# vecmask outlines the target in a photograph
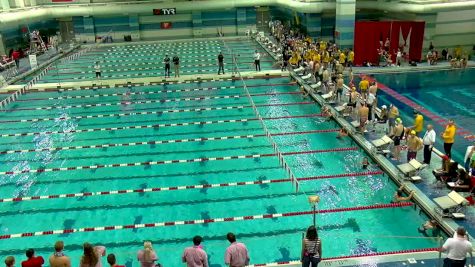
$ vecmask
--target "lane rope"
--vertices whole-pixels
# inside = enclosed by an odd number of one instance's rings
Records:
[[[138,224],[123,225],[107,226],[91,227],[42,231],[11,234],[0,235],[0,239],[9,239],[51,235],[68,234],[82,232],[89,232],[108,231],[126,229],[132,229],[151,228],[175,226],[182,225],[205,224],[224,222],[243,221],[278,218],[285,217],[293,217],[298,216],[311,215],[315,213],[322,214],[357,211],[380,209],[397,208],[408,207],[414,205],[412,202],[402,202],[404,203],[381,204],[362,206],[320,210],[315,212],[313,211],[299,211],[283,213],[274,213],[233,217],[203,219],[195,220],[177,221],[161,222]]]
[[[14,202],[38,200],[51,199],[86,197],[106,195],[115,195],[137,193],[144,193],[179,190],[202,189],[211,188],[230,187],[237,186],[256,185],[289,182],[290,178],[284,178],[280,179],[259,180],[243,182],[245,181],[214,184],[203,184],[193,185],[175,186],[156,188],[147,188],[133,189],[92,192],[86,192],[62,194],[22,197],[0,199],[0,202]],[[348,173],[308,177],[296,178],[300,181],[308,181],[325,179],[329,179],[349,177],[355,177],[373,175],[380,175],[384,173],[381,171],[373,171],[369,172]]]
[[[47,110],[60,109],[83,108],[97,107],[112,106],[119,106],[138,105],[145,104],[162,103],[182,102],[201,101],[207,100],[226,99],[239,99],[247,96],[245,95],[231,95],[209,96],[205,96],[200,96],[192,97],[176,98],[160,99],[138,100],[134,101],[130,100],[124,100],[112,102],[99,103],[87,104],[83,103],[81,104],[61,106],[56,105],[44,107],[22,108],[11,109],[4,111],[10,113],[15,111],[36,110]],[[260,97],[261,96],[293,95],[301,94],[301,92],[282,92],[280,93],[269,93],[253,94],[252,96]]]
[[[64,171],[87,170],[109,168],[129,167],[138,166],[166,165],[170,164],[187,163],[230,160],[241,159],[248,159],[279,156],[275,153],[269,153],[267,154],[255,154],[241,155],[217,157],[208,157],[187,159],[173,160],[147,161],[143,162],[123,163],[102,164],[81,166],[63,167],[33,169],[28,168],[21,170],[1,171],[0,175],[13,175],[27,173],[34,173],[57,172]],[[356,147],[342,147],[344,148],[339,148],[315,150],[304,151],[286,152],[280,153],[280,156],[292,155],[313,154],[336,152],[354,151],[359,149]]]
[[[8,123],[29,122],[52,121],[64,120],[77,119],[75,120],[82,119],[101,118],[122,117],[144,115],[160,115],[170,113],[175,113],[198,112],[204,111],[225,110],[229,110],[249,108],[253,106],[247,105],[240,105],[238,106],[227,106],[217,107],[199,108],[177,109],[170,110],[148,111],[136,112],[116,113],[104,114],[88,115],[84,115],[65,117],[56,117],[28,119],[14,120],[10,120],[0,121],[0,123]],[[264,104],[256,105],[259,107],[288,106],[299,105],[304,105],[315,104],[312,102],[295,102],[291,103],[269,104]],[[18,136],[20,135],[3,134],[2,137],[11,136]],[[158,108],[146,108],[155,110]]]
[[[34,149],[10,150],[4,151],[0,151],[0,154],[28,153],[31,152],[55,151],[68,150],[87,149],[94,148],[103,148],[132,146],[149,145],[164,144],[177,143],[196,142],[200,142],[220,140],[243,139],[265,137],[265,134],[255,134],[253,135],[240,135],[232,136],[210,137],[194,138],[186,139],[164,140],[148,141],[140,142],[118,143],[103,144],[89,145],[77,146],[55,147],[44,148]],[[294,132],[274,133],[270,134],[273,136],[296,135],[337,132],[340,130],[338,129],[328,129],[324,130],[315,130]]]

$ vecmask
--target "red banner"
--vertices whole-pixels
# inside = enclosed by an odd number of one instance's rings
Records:
[[[160,28],[163,29],[171,29],[172,27],[172,22],[161,22],[160,24]]]

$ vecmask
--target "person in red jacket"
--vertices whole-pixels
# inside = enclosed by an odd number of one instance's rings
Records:
[[[19,68],[19,63],[21,55],[19,50],[15,50],[12,54],[12,58],[15,62],[17,68]]]
[[[43,257],[39,256],[35,257],[35,253],[33,249],[29,249],[26,251],[26,255],[28,259],[26,260],[21,263],[22,267],[42,267],[43,263],[44,265],[44,261]]]

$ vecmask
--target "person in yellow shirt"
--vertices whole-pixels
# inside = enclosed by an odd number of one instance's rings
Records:
[[[416,136],[420,136],[420,135],[423,130],[424,122],[424,117],[418,112],[420,111],[414,110],[414,126],[410,127],[416,132]]]
[[[361,94],[363,99],[366,99],[369,86],[369,82],[364,76],[363,79],[360,81],[359,86]]]
[[[319,53],[315,53],[314,58],[313,57],[314,62],[319,63],[321,62],[321,57]]]
[[[454,142],[455,141],[456,127],[454,123],[454,120],[450,119],[448,122],[448,126],[447,124],[445,131],[441,133],[441,135],[444,141],[444,151],[447,156],[451,158],[451,149]]]
[[[346,65],[346,56],[344,52],[342,50],[339,55],[339,63],[344,66]]]
[[[351,48],[348,54],[348,66],[351,67],[353,66],[354,58],[354,53],[352,49]]]

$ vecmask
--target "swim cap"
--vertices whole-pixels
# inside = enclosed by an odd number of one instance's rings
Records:
[[[381,109],[382,108],[383,109],[387,109],[387,106],[386,105],[382,105]]]
[[[402,122],[401,118],[397,118],[395,121],[398,123],[402,123]]]
[[[416,133],[416,131],[415,130],[411,130],[410,134],[415,135]]]

